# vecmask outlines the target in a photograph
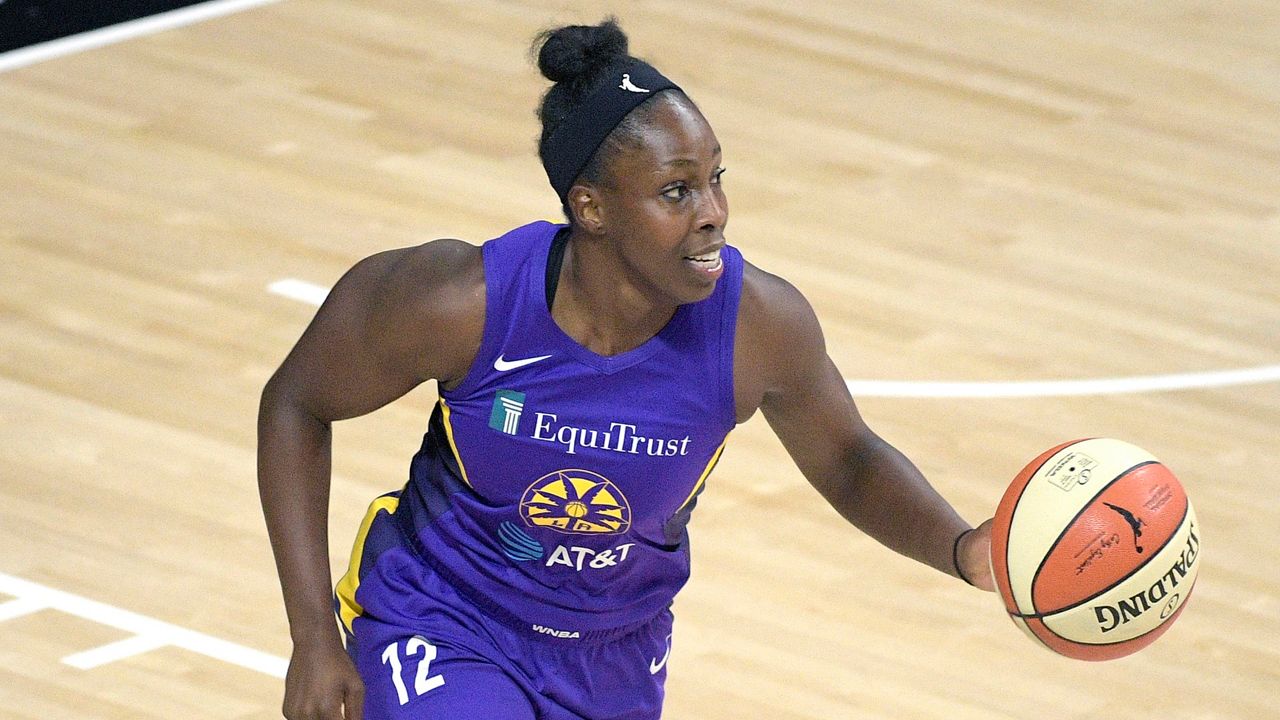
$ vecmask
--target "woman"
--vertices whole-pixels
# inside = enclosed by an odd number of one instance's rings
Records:
[[[569,223],[532,223],[478,247],[451,239],[367,257],[344,276],[264,391],[260,417],[260,487],[295,645],[286,683],[287,718],[639,719],[659,717],[672,622],[669,605],[689,574],[686,522],[730,430],[760,409],[805,476],[845,518],[892,549],[991,591],[988,528],[972,531],[902,455],[866,428],[826,348],[808,301],[787,282],[752,266],[724,241],[727,214],[720,144],[696,105],[662,73],[628,54],[626,37],[614,22],[547,31],[537,41],[539,68],[554,84],[542,101],[540,155]],[[326,536],[331,422],[369,412],[434,378],[442,394],[404,490],[376,499],[360,528],[350,567],[331,603]],[[330,615],[336,606],[347,649]]]

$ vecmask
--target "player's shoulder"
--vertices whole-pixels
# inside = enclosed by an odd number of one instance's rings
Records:
[[[393,287],[403,286],[409,291],[445,292],[459,288],[466,288],[478,281],[483,283],[483,256],[481,247],[458,239],[442,238],[392,252],[389,259],[387,281]]]
[[[364,258],[349,270],[335,287],[326,305],[362,328],[361,333],[366,342],[385,348],[394,356],[424,362],[423,377],[445,380],[461,377],[478,348],[483,333],[485,309],[484,265],[481,248],[457,239],[438,239],[415,246],[384,251]]]
[[[763,338],[789,340],[797,333],[817,329],[817,319],[809,302],[799,289],[782,277],[766,271],[744,260],[742,288],[739,312],[739,327]]]
[[[818,367],[825,355],[825,345],[819,324],[810,304],[799,289],[783,278],[763,270],[749,263],[744,263],[743,280],[735,343],[734,377],[736,414],[739,422],[745,421],[759,408],[768,393],[774,392],[808,368]]]
[[[483,262],[481,248],[461,240],[445,238],[431,241],[415,246],[383,251],[362,259],[348,272],[341,283],[358,285],[368,296],[374,311],[452,313],[472,304],[478,299],[483,303]]]

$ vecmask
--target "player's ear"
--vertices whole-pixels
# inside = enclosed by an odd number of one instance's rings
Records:
[[[568,194],[567,202],[573,216],[579,225],[590,234],[598,235],[603,233],[605,225],[603,209],[599,201],[599,190],[586,185],[573,185]]]

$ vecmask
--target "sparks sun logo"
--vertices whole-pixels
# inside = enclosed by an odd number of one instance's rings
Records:
[[[524,494],[520,504],[521,515],[529,526],[546,528],[567,534],[623,534],[629,529],[631,522],[631,509],[625,497],[613,483],[599,474],[579,469],[567,469],[549,473],[531,484]]]

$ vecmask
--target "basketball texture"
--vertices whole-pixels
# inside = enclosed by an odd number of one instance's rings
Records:
[[[1182,612],[1193,588],[1199,565],[1200,529],[1192,506],[1177,478],[1149,452],[1116,439],[1094,438],[1067,442],[1043,453],[1024,468],[1007,489],[995,514],[992,536],[992,567],[999,592],[1011,619],[1038,643],[1064,656],[1085,660],[1107,660],[1129,655],[1149,645],[1165,631]]]

